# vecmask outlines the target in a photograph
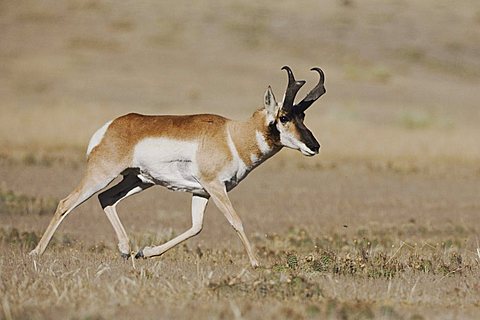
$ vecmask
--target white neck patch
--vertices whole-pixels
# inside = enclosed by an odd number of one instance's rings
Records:
[[[227,129],[227,142],[233,158],[233,167],[236,172],[237,177],[244,177],[245,174],[247,170],[247,168],[245,164],[241,158],[234,143],[229,130]]]
[[[268,154],[271,150],[271,148],[268,144],[265,138],[261,132],[257,131],[256,132],[256,139],[257,145],[263,155],[264,155]]]
[[[251,162],[255,165],[259,160],[259,159],[256,154],[251,154],[250,157]]]

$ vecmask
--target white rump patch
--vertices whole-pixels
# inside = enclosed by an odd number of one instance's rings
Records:
[[[114,120],[111,120],[103,125],[103,126],[94,133],[90,140],[88,145],[86,154],[87,156],[88,157],[93,149],[100,144],[109,126],[112,122]]]

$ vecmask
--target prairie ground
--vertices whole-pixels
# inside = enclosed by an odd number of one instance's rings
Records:
[[[480,147],[480,90],[480,5],[475,1],[379,1],[250,1],[154,2],[68,1],[0,1],[0,319],[109,319],[113,318],[288,319],[477,319],[480,313]],[[286,149],[256,170],[230,194],[259,256],[261,268],[251,269],[238,237],[214,205],[209,204],[203,233],[158,258],[124,261],[117,252],[114,232],[94,196],[66,218],[44,255],[35,259],[27,256],[47,226],[58,201],[74,188],[83,174],[86,145],[91,134],[106,121],[130,111],[153,114],[217,113],[235,119],[246,119],[262,102],[263,92],[270,83],[279,99],[283,93],[286,77],[279,69],[286,64],[311,87],[317,78],[307,69],[318,64],[326,73],[327,94],[307,111],[306,123],[323,146],[319,157],[308,158]],[[119,213],[135,248],[162,243],[190,227],[190,196],[156,187],[127,199],[119,207]]]
[[[319,318],[453,319],[477,318],[479,310],[480,282],[478,278],[480,267],[478,248],[479,172],[442,173],[405,172],[389,169],[378,169],[365,165],[342,164],[334,167],[304,167],[276,162],[259,169],[231,194],[235,206],[241,214],[263,266],[255,270],[251,269],[240,242],[220,212],[213,205],[208,208],[204,231],[200,235],[158,258],[147,260],[125,261],[119,256],[113,231],[97,202],[90,200],[69,217],[44,255],[36,260],[25,255],[38,240],[56,204],[53,199],[80,177],[81,170],[67,165],[50,166],[15,164],[4,165],[1,171],[5,184],[17,190],[25,190],[28,195],[2,191],[2,226],[0,237],[2,254],[0,262],[3,317],[8,318],[73,318],[78,319],[139,318]],[[126,200],[120,208],[120,215],[131,237],[134,248],[161,243],[189,227],[189,195],[166,191],[158,187]],[[32,176],[36,184],[24,182]]]

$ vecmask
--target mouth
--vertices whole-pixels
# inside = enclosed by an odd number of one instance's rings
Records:
[[[312,150],[304,148],[303,148],[299,150],[301,151],[301,153],[306,156],[311,157],[319,153],[317,152],[319,151],[316,152]]]

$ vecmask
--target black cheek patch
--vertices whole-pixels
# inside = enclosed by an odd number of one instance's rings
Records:
[[[269,134],[274,140],[278,140],[280,136],[280,132],[278,130],[276,126],[276,122],[271,122],[273,123],[270,123],[268,128],[269,130]]]

